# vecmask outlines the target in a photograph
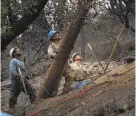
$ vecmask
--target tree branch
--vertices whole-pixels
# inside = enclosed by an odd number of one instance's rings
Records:
[[[8,16],[11,27],[15,24],[17,20],[17,16],[15,16],[12,9],[10,5],[10,1],[7,2],[8,10]]]
[[[27,10],[27,11],[20,20],[17,21],[16,24],[14,24],[12,28],[4,33],[4,34],[1,35],[1,46],[2,44],[1,48],[2,52],[12,40],[26,30],[31,23],[35,20],[36,20],[36,19],[44,7],[48,0],[37,0],[37,4],[34,5]]]

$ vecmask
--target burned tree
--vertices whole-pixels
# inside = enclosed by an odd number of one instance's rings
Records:
[[[135,31],[136,30],[132,27],[130,25],[129,15],[133,15],[134,17],[135,13],[135,8],[134,7],[135,1],[133,0],[110,0],[110,4],[107,4],[108,8],[107,6],[107,10],[108,10],[113,14],[114,14],[120,19],[121,23],[123,23],[124,24],[125,22],[125,27],[129,29],[134,33]]]
[[[16,23],[12,25],[11,29],[6,31],[7,32],[2,33],[1,38],[1,42],[2,48],[1,46],[2,52],[10,42],[16,37],[26,30],[31,23],[37,18],[44,7],[48,0],[39,0],[35,3],[37,4],[32,5],[31,7],[27,9],[27,12],[25,12],[22,18],[17,21],[16,22]],[[11,14],[10,15],[11,17]]]

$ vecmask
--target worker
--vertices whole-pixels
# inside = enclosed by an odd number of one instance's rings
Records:
[[[58,53],[59,49],[60,43],[62,39],[59,33],[60,32],[58,32],[54,30],[53,30],[49,32],[48,37],[50,40],[51,44],[50,44],[48,49],[48,53],[50,60],[50,64],[52,61]],[[58,88],[59,89],[55,91],[54,94],[55,95],[60,95],[62,92],[64,85],[65,81],[65,77],[63,75],[62,78],[60,82],[60,84]],[[67,65],[67,63],[65,66],[66,69]]]
[[[9,100],[9,109],[14,109],[17,102],[17,99],[19,95],[22,92],[20,91],[24,92],[28,91],[27,92],[27,93],[29,96],[30,102],[32,103],[36,102],[35,101],[36,96],[34,91],[36,90],[33,88],[32,87],[28,82],[29,77],[25,68],[24,63],[20,60],[21,54],[22,56],[22,52],[19,48],[15,47],[16,48],[12,48],[10,51],[10,55],[13,59],[10,62],[10,71],[11,87],[11,92]],[[19,70],[19,68],[22,74],[22,76],[20,75]],[[21,77],[22,79],[23,78],[24,82],[24,86],[23,83]],[[25,89],[24,87],[25,84]],[[25,90],[26,87],[26,91]]]
[[[63,94],[65,94],[69,92],[71,90],[80,88],[86,85],[91,82],[91,79],[87,79],[88,75],[87,71],[83,68],[82,62],[82,58],[80,54],[78,53],[74,53],[72,56],[72,62],[73,63],[69,64],[69,68],[68,68],[66,72],[65,70],[65,75],[64,73],[66,83],[65,83],[63,91]]]
[[[60,39],[60,35],[57,31],[53,30],[49,32],[48,37],[49,38],[51,43],[48,49],[48,54],[51,59],[53,59],[56,55],[58,53],[61,37]]]

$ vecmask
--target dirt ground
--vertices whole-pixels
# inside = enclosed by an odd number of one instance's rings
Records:
[[[37,105],[26,105],[27,101],[25,93],[21,93],[18,99],[18,101],[17,108],[13,111],[9,111],[15,116],[34,116],[30,113],[36,112],[35,116],[73,116],[77,115],[78,116],[134,116],[135,114],[135,71],[134,73],[135,62],[131,63],[117,66],[114,68],[112,67],[110,72],[109,72],[104,75],[100,75],[96,78],[95,83],[88,86],[82,90],[79,90],[68,93],[68,94],[55,97],[44,100],[43,100]],[[2,102],[2,110],[6,110],[8,106],[8,102],[9,90],[2,90],[2,98],[1,96]],[[41,82],[44,77],[43,75],[43,77],[35,78],[31,81],[37,83],[33,86],[38,87],[41,83]],[[80,94],[79,96],[76,94]]]

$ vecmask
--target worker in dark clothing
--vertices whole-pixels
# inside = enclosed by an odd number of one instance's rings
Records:
[[[25,68],[24,63],[20,60],[21,54],[22,56],[22,52],[19,48],[15,47],[16,48],[12,48],[10,51],[10,55],[13,59],[10,62],[10,71],[11,87],[11,92],[9,102],[9,107],[10,109],[15,108],[16,102],[17,104],[17,99],[19,95],[21,92],[21,91],[26,93],[25,90],[26,87],[27,94],[29,95],[30,102],[33,103],[35,102],[36,95],[35,94],[35,89],[29,84],[27,79],[29,79],[28,75],[27,77],[27,72]],[[20,73],[19,72],[19,68],[20,70],[21,71],[24,82],[25,88],[24,87],[22,82]]]

